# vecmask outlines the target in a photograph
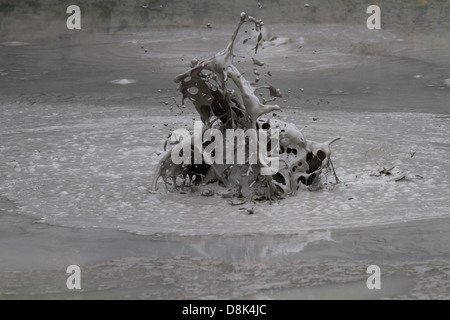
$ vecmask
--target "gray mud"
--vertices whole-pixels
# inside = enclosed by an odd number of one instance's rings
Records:
[[[377,33],[365,29],[365,2],[343,1],[314,1],[309,8],[299,7],[297,1],[262,1],[260,12],[255,1],[243,6],[241,2],[169,1],[167,8],[152,7],[148,14],[135,1],[121,1],[110,7],[95,1],[85,2],[87,15],[80,33],[65,30],[64,3],[27,7],[25,1],[0,2],[0,299],[91,299],[95,298],[178,299],[229,298],[286,299],[339,298],[449,299],[450,166],[448,133],[450,129],[450,38],[448,4],[444,1],[382,1],[384,25]],[[316,142],[339,136],[343,138],[333,149],[333,161],[342,184],[313,192],[305,192],[272,204],[246,202],[233,206],[220,197],[147,193],[167,135],[174,129],[192,126],[197,116],[192,107],[176,108],[180,101],[173,78],[186,69],[193,58],[205,59],[226,46],[240,11],[259,16],[277,39],[266,42],[255,57],[265,64],[256,67],[261,83],[274,83],[285,96],[276,102],[283,108],[277,118],[294,123]],[[66,267],[77,263],[82,269],[82,292],[71,292],[66,289]],[[373,264],[381,266],[382,291],[365,290],[366,268]],[[250,80],[256,76],[251,58],[237,64]],[[237,58],[254,53],[253,46],[243,45],[244,37],[237,48]]]

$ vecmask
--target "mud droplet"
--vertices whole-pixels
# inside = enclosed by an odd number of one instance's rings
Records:
[[[201,194],[201,196],[210,197],[214,195],[214,191],[209,189],[204,190]]]
[[[258,66],[263,66],[264,64],[264,63],[257,59],[253,57],[252,58],[253,64],[257,65]]]
[[[198,61],[199,63],[198,59],[195,59],[195,58],[191,60],[190,67],[192,68],[198,65]]]

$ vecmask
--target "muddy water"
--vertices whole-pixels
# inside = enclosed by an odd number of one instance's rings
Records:
[[[269,206],[250,203],[231,207],[226,199],[172,194],[148,194],[147,189],[163,149],[164,139],[172,130],[182,127],[191,128],[196,115],[191,104],[182,110],[175,105],[181,101],[172,79],[174,74],[185,69],[191,59],[209,56],[227,43],[231,28],[215,29],[179,29],[115,35],[100,35],[53,41],[47,46],[38,43],[18,44],[3,43],[2,52],[2,126],[2,193],[20,203],[22,212],[46,222],[81,227],[99,226],[145,234],[162,233],[192,235],[204,234],[293,233],[308,230],[363,226],[443,216],[449,213],[448,174],[449,88],[446,83],[450,76],[446,65],[448,46],[431,47],[427,50],[440,57],[432,64],[418,59],[423,50],[416,50],[415,38],[409,42],[390,31],[370,32],[355,26],[329,25],[300,26],[275,25],[272,32],[279,38],[266,44],[257,57],[266,63],[259,70],[261,81],[280,85],[285,97],[277,102],[284,108],[277,117],[282,120],[292,120],[310,140],[325,141],[331,136],[340,136],[343,140],[333,147],[336,169],[343,183],[314,193],[304,192],[298,196]],[[243,45],[241,40],[237,52],[240,70],[253,71],[251,59],[239,58],[254,55],[251,45]],[[378,174],[382,167],[394,168],[391,175]],[[251,207],[259,214],[248,218],[244,213]],[[217,205],[225,208],[222,213],[215,209]],[[404,181],[396,182],[402,175],[407,175]]]
[[[405,29],[388,28],[370,33],[364,25],[324,19],[324,23],[286,24],[279,20],[267,26],[278,38],[259,51],[257,58],[266,63],[259,70],[263,82],[275,83],[286,96],[277,102],[284,108],[277,117],[305,129],[303,134],[316,141],[325,141],[331,136],[341,136],[343,140],[333,147],[333,158],[341,184],[312,193],[306,192],[271,205],[250,203],[231,206],[225,198],[194,195],[152,194],[147,193],[166,136],[175,128],[192,126],[196,115],[191,108],[177,109],[173,97],[180,102],[172,77],[185,70],[192,58],[206,58],[225,46],[234,26],[230,24],[221,28],[161,26],[143,30],[124,28],[115,32],[95,29],[77,34],[64,34],[44,39],[10,31],[3,33],[0,48],[0,192],[2,196],[2,238],[0,287],[4,297],[54,297],[73,297],[60,287],[58,270],[71,263],[84,265],[91,283],[82,297],[182,298],[305,297],[342,291],[338,283],[346,282],[350,298],[360,291],[359,281],[365,280],[365,267],[378,262],[397,285],[378,297],[448,298],[448,216],[450,212],[449,173],[450,56],[448,27],[424,15],[423,28]],[[252,47],[241,43],[237,55],[252,55]],[[243,58],[239,68],[252,74],[252,62]],[[87,244],[83,239],[104,240],[101,248]],[[391,175],[380,174],[381,167],[394,168]],[[303,289],[312,286],[319,290],[305,293]],[[137,283],[151,275],[143,288]],[[197,273],[199,267],[209,271],[206,275]],[[123,271],[130,276],[117,281]],[[30,279],[40,279],[30,288]],[[16,278],[9,272],[21,270]]]

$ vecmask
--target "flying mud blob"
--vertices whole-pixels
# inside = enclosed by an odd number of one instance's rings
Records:
[[[271,118],[272,112],[281,108],[277,105],[263,104],[257,95],[259,90],[266,90],[272,99],[283,97],[280,90],[269,84],[259,86],[246,80],[233,63],[233,48],[241,26],[247,22],[253,23],[257,31],[262,35],[263,22],[241,12],[240,21],[226,49],[203,61],[195,59],[191,62],[190,69],[174,78],[179,85],[178,89],[183,94],[183,106],[186,99],[191,100],[203,123],[202,132],[213,129],[225,136],[230,129],[247,133],[251,131],[267,133],[266,139],[262,140],[261,135],[257,136],[259,146],[263,145],[263,155],[260,151],[255,162],[250,161],[255,156],[249,145],[245,147],[245,161],[240,164],[225,162],[226,155],[220,155],[224,161],[194,161],[194,155],[199,147],[191,136],[187,138],[171,135],[169,141],[173,146],[163,157],[158,165],[152,186],[153,191],[157,190],[161,178],[167,190],[174,192],[199,191],[204,195],[212,195],[216,192],[227,198],[237,197],[257,200],[282,198],[296,194],[299,189],[315,189],[321,185],[321,177],[326,172],[335,172],[332,166],[330,145],[339,138],[323,143],[318,143],[306,140],[302,132],[293,124]],[[181,150],[190,150],[192,162],[176,164],[173,160],[173,151],[176,147]],[[221,143],[225,146],[230,141],[215,141],[211,136],[201,135],[201,147],[206,149],[213,144]],[[267,175],[268,161],[278,159],[278,170]],[[239,153],[239,140],[232,150],[226,150],[227,155]],[[250,141],[249,135],[242,136],[241,147]],[[257,64],[263,64],[259,60],[255,60]],[[258,52],[258,43],[254,51]],[[215,149],[210,154],[214,156]]]

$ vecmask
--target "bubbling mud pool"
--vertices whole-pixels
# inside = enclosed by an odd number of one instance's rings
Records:
[[[420,18],[397,15],[406,11],[403,4],[389,3],[393,8],[383,12],[384,29],[374,32],[365,28],[365,22],[323,20],[308,8],[314,20],[302,19],[292,10],[293,19],[286,22],[284,14],[275,24],[263,27],[263,40],[255,55],[255,47],[260,33],[249,28],[235,44],[235,65],[245,79],[252,79],[255,87],[275,83],[284,95],[276,101],[282,108],[259,117],[270,124],[291,123],[305,136],[319,142],[342,137],[333,148],[333,161],[340,184],[331,173],[321,175],[321,189],[300,188],[295,195],[280,199],[279,194],[270,201],[222,197],[228,190],[216,183],[204,186],[212,191],[167,193],[160,178],[158,193],[148,193],[169,132],[179,128],[192,128],[199,114],[194,108],[178,107],[172,76],[184,73],[187,62],[194,58],[214,56],[218,48],[226,48],[235,25],[223,26],[212,17],[210,26],[128,29],[106,33],[84,30],[49,39],[47,18],[44,25],[45,41],[35,37],[34,32],[10,32],[17,21],[25,29],[27,20],[11,16],[0,35],[0,298],[93,298],[208,299],[351,298],[391,298],[448,299],[450,273],[449,266],[450,163],[449,156],[449,36],[446,11],[439,2],[423,13],[428,4],[411,3]],[[67,292],[65,267],[75,263],[83,269],[83,292]],[[365,286],[367,266],[375,263],[382,268],[382,291],[368,291]],[[407,21],[416,27],[406,33],[390,28],[387,13],[401,24]],[[264,88],[256,91],[261,103],[271,104],[270,90]],[[226,85],[240,95],[240,90],[230,79]],[[272,9],[258,12],[258,16],[272,17]],[[184,19],[190,6],[178,9]],[[310,6],[327,10],[328,6],[315,3]],[[342,6],[338,6],[330,13],[337,17]],[[231,3],[223,3],[230,14]]]
[[[57,106],[35,105],[27,118],[18,128],[14,123],[23,117],[24,110],[12,107],[2,110],[1,176],[1,192],[20,206],[20,212],[52,224],[74,227],[96,227],[117,229],[147,235],[164,234],[203,235],[264,233],[268,234],[299,233],[310,230],[327,230],[346,227],[378,225],[449,215],[448,178],[449,167],[447,133],[450,125],[448,117],[429,114],[383,113],[354,113],[335,111],[304,111],[301,116],[309,119],[307,131],[315,131],[317,139],[323,139],[332,134],[343,137],[339,150],[335,150],[337,173],[342,183],[335,185],[334,178],[330,177],[332,183],[315,192],[303,191],[292,197],[269,204],[243,200],[230,205],[230,200],[217,195],[206,197],[199,194],[147,193],[148,186],[161,155],[162,138],[167,129],[163,124],[173,119],[171,113],[158,108],[160,114],[148,116],[148,109],[135,108],[130,118],[129,108],[74,105],[67,104],[63,115]],[[291,119],[297,116],[294,109],[287,109],[281,118]],[[190,119],[178,118],[176,126],[191,125]],[[381,173],[383,166],[388,170],[395,166],[390,175]],[[35,127],[35,118],[41,119],[41,126]],[[312,117],[318,117],[321,121],[313,121]],[[417,153],[411,158],[411,149]]]
[[[448,87],[441,85],[450,75],[445,65],[447,48],[445,38],[439,38],[439,46],[413,43],[388,30],[369,34],[364,27],[338,25],[280,25],[272,27],[278,42],[260,47],[255,58],[266,65],[259,68],[261,86],[265,81],[279,84],[285,99],[273,122],[294,123],[305,135],[317,141],[328,141],[335,136],[342,138],[333,150],[333,163],[341,183],[336,184],[333,174],[323,175],[323,187],[313,192],[303,188],[294,196],[272,202],[253,202],[246,198],[232,201],[214,192],[208,198],[200,193],[176,194],[163,192],[164,186],[155,195],[147,192],[163,153],[163,146],[170,131],[181,127],[192,128],[199,115],[193,108],[169,109],[164,102],[171,104],[174,93],[173,75],[181,73],[192,58],[213,55],[219,47],[226,47],[234,27],[192,30],[183,28],[148,32],[63,38],[44,47],[27,39],[27,45],[2,47],[1,83],[3,88],[0,115],[0,193],[20,206],[19,212],[48,223],[72,227],[112,228],[146,235],[167,234],[189,235],[248,234],[299,234],[310,231],[387,224],[449,215],[449,149]],[[245,34],[236,45],[237,64],[241,55],[253,54],[257,38],[248,40]],[[422,56],[437,56],[433,64],[420,60]],[[249,67],[241,68],[251,72],[255,65],[251,61]],[[429,37],[416,35],[414,41]],[[250,79],[248,71],[243,77]]]

